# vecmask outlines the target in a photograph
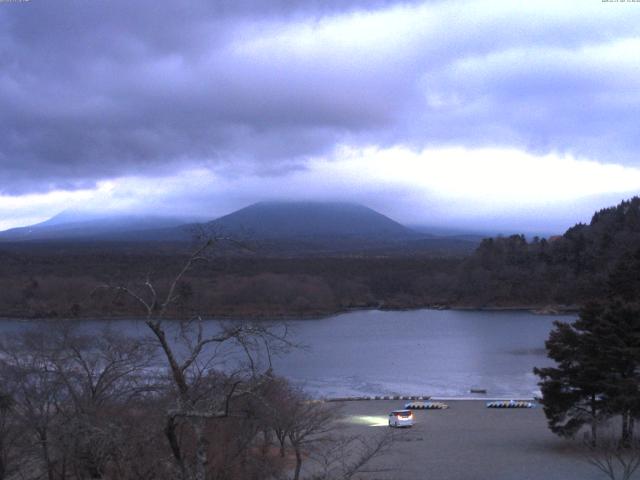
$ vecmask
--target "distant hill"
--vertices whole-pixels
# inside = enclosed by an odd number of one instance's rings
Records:
[[[261,253],[270,255],[345,254],[370,254],[377,255],[427,253],[439,256],[470,254],[480,242],[480,237],[459,235],[448,237],[441,237],[415,231],[366,206],[350,203],[324,202],[259,202],[209,222],[197,223],[193,219],[142,215],[123,215],[109,216],[73,211],[66,211],[40,224],[0,232],[0,242],[64,242],[69,247],[71,242],[111,243],[116,242],[142,246],[149,243],[190,244],[198,234],[231,236],[251,242]],[[221,251],[227,251],[220,245]]]
[[[142,232],[149,232],[161,229],[172,229],[189,222],[193,222],[194,218],[167,217],[150,215],[115,215],[107,216],[103,214],[67,210],[41,223],[29,226],[10,229],[0,232],[0,241],[19,242],[30,241],[73,240],[92,240],[96,241],[109,240],[135,239],[144,240],[153,239],[154,235],[146,235]]]
[[[245,234],[261,239],[291,239],[328,237],[383,239],[391,239],[395,240],[420,237],[418,233],[367,207],[358,204],[326,202],[259,202],[222,217],[208,224],[212,228],[234,233]]]
[[[255,244],[261,253],[272,255],[361,254],[384,254],[412,251],[408,244],[427,236],[410,229],[382,214],[362,205],[351,203],[329,202],[260,202],[241,209],[208,223],[203,226],[206,231],[233,236],[247,240]]]

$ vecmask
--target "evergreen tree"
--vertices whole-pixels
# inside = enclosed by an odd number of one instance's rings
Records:
[[[605,379],[600,367],[579,325],[560,322],[555,322],[555,329],[551,332],[546,344],[548,356],[556,362],[557,367],[535,368],[533,372],[541,378],[540,386],[543,396],[541,401],[551,431],[561,436],[571,437],[585,425],[590,425],[593,443],[597,438],[597,424],[605,417],[606,407],[604,400]]]
[[[640,297],[640,248],[632,252],[626,252],[614,265],[607,281],[608,293],[610,297],[616,297],[628,302],[637,301]]]
[[[622,432],[621,439],[623,444],[627,444],[631,441],[633,434],[634,419],[640,416],[640,310],[635,306],[617,301],[613,301],[591,319],[592,340],[599,356],[599,361],[605,374],[605,393],[607,400],[607,408],[611,414],[620,415],[622,422]]]
[[[538,368],[533,370],[541,379],[540,385],[543,395],[542,403],[551,431],[562,436],[572,436],[584,425],[590,425],[594,444],[597,437],[597,424],[605,418],[616,415],[622,419],[621,441],[624,445],[632,439],[634,419],[640,416],[640,311],[637,307],[617,301],[612,301],[605,305],[592,303],[582,309],[579,319],[570,324],[557,322],[546,344],[549,357],[557,363],[556,367]]]

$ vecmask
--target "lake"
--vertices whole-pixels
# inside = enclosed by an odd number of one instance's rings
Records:
[[[450,397],[469,397],[471,388],[486,389],[489,396],[531,396],[537,389],[537,378],[532,372],[533,367],[551,365],[544,352],[544,343],[555,319],[573,321],[571,316],[544,316],[522,311],[513,312],[438,310],[417,310],[413,311],[360,311],[319,320],[290,322],[297,340],[310,346],[307,351],[295,351],[275,362],[276,370],[302,385],[313,394],[327,396],[392,395],[426,395]]]
[[[470,397],[470,389],[486,389],[488,397],[530,397],[537,389],[537,378],[532,372],[533,367],[551,365],[544,352],[544,343],[555,320],[572,321],[574,316],[537,315],[522,311],[467,311],[451,310],[379,311],[371,310],[342,314],[322,319],[288,321],[291,337],[296,343],[306,345],[274,359],[275,372],[287,377],[314,396],[329,397],[382,395],[427,395],[443,397]],[[133,320],[111,321],[120,330],[136,336],[147,333],[143,322]],[[29,322],[5,320],[0,322],[0,333],[28,329]],[[83,325],[90,331],[98,331],[107,321],[86,321]],[[215,328],[215,322],[210,322],[210,328]]]

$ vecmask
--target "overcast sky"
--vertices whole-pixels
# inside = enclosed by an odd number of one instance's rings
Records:
[[[593,210],[640,193],[640,2],[606,2],[601,0],[404,2],[360,0],[192,0],[188,2],[148,0],[0,1],[0,229],[41,221],[66,208],[128,210],[216,217],[261,199],[330,199],[358,201],[406,223],[521,231],[560,231],[578,221],[588,221]]]

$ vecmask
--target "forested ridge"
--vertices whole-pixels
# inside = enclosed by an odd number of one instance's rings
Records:
[[[346,254],[308,257],[262,255],[259,247],[251,250],[217,255],[195,266],[178,286],[180,298],[171,314],[177,316],[188,316],[195,313],[211,316],[240,317],[317,316],[356,308],[418,308],[436,306],[475,308],[576,308],[587,301],[605,298],[612,287],[627,299],[640,294],[640,198],[635,197],[616,206],[597,211],[589,224],[576,224],[560,236],[527,240],[522,234],[484,239],[475,252],[467,256],[421,255],[414,252],[389,255]],[[188,251],[159,246],[78,245],[3,245],[0,249],[0,317],[50,317],[133,316],[137,310],[125,299],[100,293],[98,287],[111,284],[134,284],[148,277],[162,285],[188,255]]]
[[[634,296],[640,289],[640,198],[635,197],[614,207],[602,209],[594,214],[589,224],[578,224],[568,229],[563,235],[546,239],[535,238],[529,242],[521,235],[484,239],[472,256],[463,262],[462,270],[464,274],[459,276],[459,301],[488,305],[495,304],[555,304],[578,305],[588,300],[605,298],[615,282],[617,290],[624,291],[626,296]]]

